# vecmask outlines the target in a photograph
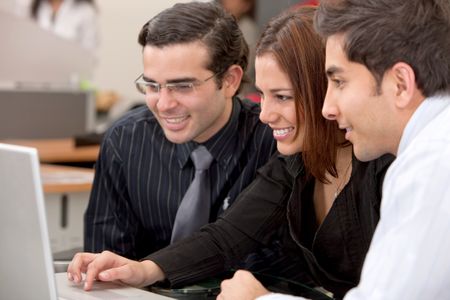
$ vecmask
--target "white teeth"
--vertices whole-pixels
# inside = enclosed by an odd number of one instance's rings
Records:
[[[348,132],[352,131],[352,128],[350,127],[346,128],[345,127],[346,132]]]
[[[180,123],[186,119],[188,117],[180,117],[178,118],[168,118],[164,119],[169,123],[172,124],[176,124]]]
[[[286,128],[284,129],[276,129],[276,130],[274,129],[273,131],[275,136],[282,136],[287,134],[288,132],[292,131],[292,128]]]

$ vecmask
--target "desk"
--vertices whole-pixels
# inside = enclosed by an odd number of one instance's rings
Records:
[[[52,252],[57,252],[75,248],[79,248],[83,246],[83,235],[84,229],[83,216],[89,200],[89,196],[92,184],[94,173],[92,169],[50,165],[43,164],[41,167],[41,177],[43,186],[46,209],[47,221]]]
[[[60,193],[83,192],[90,192],[92,185],[93,177],[94,173],[92,169],[80,168],[63,166],[55,165],[41,164],[41,175],[43,186],[44,193]]]
[[[97,160],[99,149],[98,145],[78,147],[75,147],[75,141],[71,138],[66,138],[64,139],[41,139],[19,140],[3,140],[2,143],[12,144],[30,147],[37,148],[40,161],[44,163],[70,163],[93,162]]]
[[[220,284],[223,279],[232,278],[234,271],[218,277],[211,277],[192,285],[174,289],[164,287],[164,283],[158,283],[147,288],[152,292],[177,299],[190,300],[202,299],[207,300],[214,300],[220,292]],[[310,287],[288,279],[273,276],[256,272],[252,272],[254,276],[270,291],[278,293],[295,295],[314,300],[334,300],[334,298],[326,291]]]

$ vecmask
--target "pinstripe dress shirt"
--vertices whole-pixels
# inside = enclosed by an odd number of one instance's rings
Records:
[[[188,155],[199,145],[194,142],[175,144],[166,139],[162,129],[147,107],[141,107],[132,111],[115,123],[105,135],[97,163],[93,188],[85,215],[85,251],[94,252],[109,250],[132,259],[139,259],[169,244],[174,220],[180,203],[194,176],[195,169]],[[271,129],[259,121],[259,106],[234,98],[233,109],[229,122],[214,136],[204,144],[214,158],[209,170],[211,181],[211,197],[212,201],[210,221],[214,221],[234,200],[239,193],[254,179],[257,169],[266,163],[276,148]]]

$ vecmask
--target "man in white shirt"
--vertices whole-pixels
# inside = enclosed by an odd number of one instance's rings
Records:
[[[337,121],[340,127],[346,130],[346,139],[353,143],[356,157],[364,162],[390,152],[398,157],[391,166],[384,181],[381,217],[364,264],[360,284],[345,296],[344,300],[369,299],[450,299],[450,48],[450,0],[322,0],[316,18],[316,29],[327,40],[326,57],[326,69],[329,81],[328,89],[322,113],[328,119]],[[249,273],[240,270],[232,280],[222,282],[222,292],[217,299],[262,299],[299,299],[292,296],[268,293]]]

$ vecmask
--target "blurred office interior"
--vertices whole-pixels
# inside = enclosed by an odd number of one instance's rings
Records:
[[[146,0],[120,1],[96,0],[99,46],[94,52],[90,52],[73,42],[57,37],[52,33],[39,29],[37,24],[30,19],[28,9],[31,0],[1,0],[0,5],[1,22],[0,37],[3,45],[0,49],[0,60],[2,67],[0,71],[0,103],[2,110],[9,110],[8,126],[5,118],[1,127],[14,127],[13,116],[18,113],[16,123],[30,122],[34,111],[39,114],[46,110],[49,114],[68,113],[64,110],[55,110],[56,106],[52,108],[52,101],[42,101],[46,96],[55,92],[60,96],[66,92],[73,98],[75,93],[86,93],[83,107],[74,110],[82,111],[86,108],[86,115],[82,116],[86,126],[68,129],[66,135],[81,134],[93,131],[103,131],[111,122],[133,106],[144,103],[144,98],[134,89],[133,80],[142,72],[141,49],[137,42],[137,35],[142,25],[160,11],[178,2],[190,2],[179,0],[150,1]],[[256,0],[255,21],[260,28],[274,15],[303,1],[285,0]],[[0,131],[0,139],[11,138],[45,138],[45,132],[36,134],[21,134],[13,131],[10,135]],[[21,96],[10,97],[11,93],[21,93],[32,105],[28,106],[31,111],[26,112],[26,101],[19,105],[19,100],[13,100]],[[34,118],[47,118],[46,122],[61,122],[61,118],[52,118],[36,115]],[[38,107],[40,103],[50,106],[39,110],[33,110],[33,105]],[[56,134],[49,133],[48,137],[56,137],[60,134],[64,135],[64,131]],[[73,113],[66,118],[76,118]],[[35,132],[40,126],[32,126]],[[48,96],[55,101],[57,97]],[[49,127],[47,123],[42,130]],[[63,124],[52,124],[57,127]],[[35,98],[32,93],[38,93]],[[17,105],[11,105],[12,100]],[[26,126],[23,130],[28,131]]]
[[[137,0],[127,1],[95,0],[99,41],[99,45],[95,51],[90,51],[73,41],[65,39],[39,27],[37,23],[29,17],[28,7],[31,0],[0,0],[0,87],[0,143],[8,143],[37,148],[41,164],[41,174],[45,196],[50,239],[55,261],[55,269],[62,271],[73,253],[81,249],[83,238],[83,214],[87,205],[93,178],[93,167],[99,151],[98,138],[114,120],[134,106],[144,104],[144,97],[136,91],[133,81],[142,71],[141,49],[137,42],[137,36],[143,24],[160,11],[182,1],[178,0]],[[297,5],[300,1],[282,0],[256,0],[254,19],[260,30],[270,18],[283,10]]]

